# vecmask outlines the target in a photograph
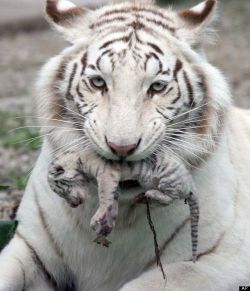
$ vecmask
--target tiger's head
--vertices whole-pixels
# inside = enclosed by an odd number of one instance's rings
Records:
[[[193,164],[208,155],[215,145],[222,130],[227,109],[230,103],[228,88],[221,73],[208,63],[202,51],[202,42],[209,40],[216,4],[216,0],[208,0],[190,9],[180,12],[176,12],[169,9],[159,8],[148,0],[111,4],[94,11],[76,6],[68,1],[47,0],[46,12],[48,20],[72,45],[47,63],[43,69],[38,83],[39,109],[45,121],[44,126],[52,137],[66,147],[90,147],[102,156],[108,159],[140,160],[158,152],[172,153]]]

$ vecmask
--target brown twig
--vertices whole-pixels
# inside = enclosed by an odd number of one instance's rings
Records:
[[[147,214],[147,219],[151,230],[153,234],[154,240],[155,253],[156,257],[157,266],[159,266],[161,270],[163,277],[164,281],[166,279],[166,275],[161,262],[160,256],[160,252],[157,239],[157,235],[155,229],[151,216],[149,202],[147,198],[145,197],[146,208]]]

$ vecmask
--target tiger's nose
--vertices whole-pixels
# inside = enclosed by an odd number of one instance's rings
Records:
[[[114,153],[118,155],[123,156],[128,155],[133,153],[139,145],[140,141],[140,139],[136,144],[124,145],[118,145],[114,143],[109,141],[106,139],[107,144],[112,151]]]

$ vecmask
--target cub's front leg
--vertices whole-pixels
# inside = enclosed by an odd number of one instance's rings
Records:
[[[92,228],[96,231],[97,235],[97,239],[95,241],[102,244],[108,248],[110,242],[106,238],[110,233],[114,227],[118,214],[118,202],[119,190],[118,188],[121,175],[121,171],[118,164],[110,164],[109,162],[105,162],[105,164],[100,167],[99,171],[97,171],[97,177],[99,200],[99,207],[97,211],[91,220],[91,224]]]
[[[82,203],[86,198],[88,194],[88,179],[82,170],[82,164],[81,160],[77,154],[73,152],[68,152],[58,157],[50,164],[48,172],[48,181],[50,186],[53,191],[68,202],[71,207],[76,207]]]

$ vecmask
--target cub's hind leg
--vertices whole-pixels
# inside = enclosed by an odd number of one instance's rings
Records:
[[[197,193],[196,188],[194,184],[193,179],[191,174],[182,161],[178,161],[175,159],[159,157],[157,163],[151,174],[150,163],[148,166],[145,162],[143,168],[148,171],[143,170],[140,174],[139,180],[144,187],[149,190],[146,191],[145,196],[150,199],[165,204],[170,204],[173,200],[178,199],[185,199],[189,206],[190,210],[191,231],[192,249],[192,253],[193,261],[196,261],[198,241],[198,233],[199,211],[199,205],[198,200],[196,195]]]
[[[156,184],[158,183],[157,187],[163,195],[170,197],[172,199],[185,199],[185,202],[189,205],[190,213],[191,229],[192,251],[192,258],[194,263],[196,261],[198,242],[198,233],[199,211],[199,205],[197,195],[197,191],[191,174],[184,164],[175,160],[170,159],[166,161],[162,161],[160,166],[156,168],[157,170],[154,174],[155,176]]]

